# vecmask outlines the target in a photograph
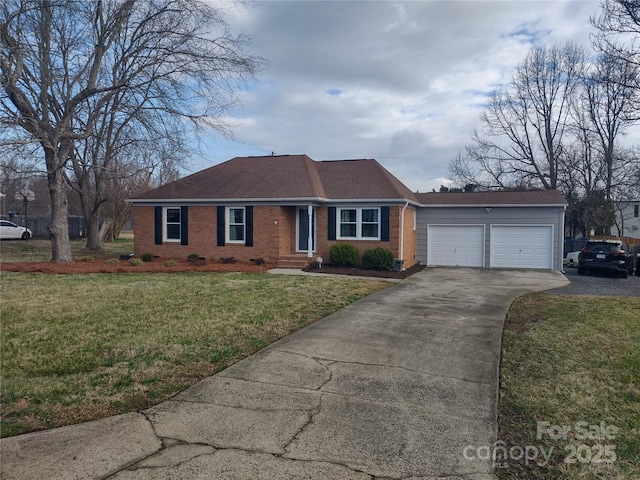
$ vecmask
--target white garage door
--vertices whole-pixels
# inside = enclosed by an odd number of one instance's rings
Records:
[[[490,232],[490,267],[499,268],[552,269],[553,249],[553,226],[504,226],[492,225]]]
[[[427,225],[427,264],[433,266],[459,266],[484,267],[484,225]]]

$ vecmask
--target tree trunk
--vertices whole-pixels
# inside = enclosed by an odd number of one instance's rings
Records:
[[[86,245],[86,249],[90,250],[97,251],[102,249],[102,245],[100,233],[100,220],[98,215],[92,214],[90,211],[89,214],[85,214],[87,230]]]
[[[73,261],[69,239],[68,228],[68,201],[65,188],[65,180],[61,169],[52,169],[48,175],[48,182],[51,205],[51,220],[48,228],[51,240],[52,256],[52,261],[59,262],[68,262]]]

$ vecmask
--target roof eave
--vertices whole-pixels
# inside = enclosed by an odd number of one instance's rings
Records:
[[[199,204],[203,205],[218,204],[262,203],[267,204],[315,203],[322,204],[375,204],[388,203],[409,204],[415,206],[420,206],[420,204],[412,200],[404,198],[397,198],[339,199],[331,199],[320,197],[291,197],[287,198],[182,198],[178,199],[172,198],[159,199],[141,198],[126,199],[125,201],[134,205],[143,206],[165,204]]]
[[[423,203],[418,206],[422,207],[453,208],[487,208],[508,207],[512,208],[517,207],[525,207],[529,208],[534,207],[565,207],[568,205],[565,203],[556,204],[544,203],[540,204],[522,203],[513,204],[493,203],[483,203],[479,202],[472,204],[425,204]]]

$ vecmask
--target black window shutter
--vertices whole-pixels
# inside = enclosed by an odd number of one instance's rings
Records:
[[[217,246],[225,246],[225,206],[218,206],[217,209]]]
[[[336,240],[336,207],[328,207],[328,240]]]
[[[380,227],[381,231],[381,241],[386,242],[390,241],[390,207],[386,206],[381,208],[381,223]]]
[[[162,225],[163,217],[162,219],[163,212],[163,208],[160,206],[156,206],[154,210],[154,229],[155,245],[162,245],[163,235],[163,223]]]
[[[253,235],[254,231],[253,210],[253,206],[245,206],[245,246],[249,247],[253,247]]]
[[[180,206],[180,219],[181,223],[180,230],[181,245],[188,245],[188,206]]]

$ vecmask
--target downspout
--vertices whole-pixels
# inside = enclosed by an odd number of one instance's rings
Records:
[[[313,206],[308,204],[308,221],[309,225],[308,230],[308,258],[313,258]]]
[[[400,242],[400,260],[404,261],[404,228],[405,212],[409,204],[408,200],[402,209],[401,213],[400,226],[400,236],[399,234]],[[404,266],[403,269],[404,271]]]
[[[561,273],[563,274],[565,273],[564,268],[564,250],[565,228],[565,220],[566,204],[563,208],[561,223],[561,239],[559,251],[559,261],[560,259],[559,268]]]

